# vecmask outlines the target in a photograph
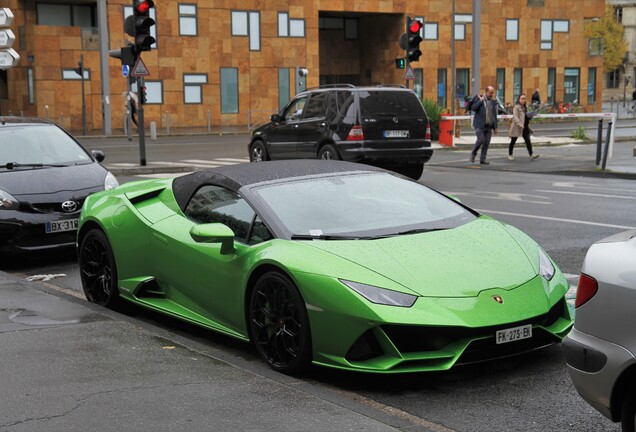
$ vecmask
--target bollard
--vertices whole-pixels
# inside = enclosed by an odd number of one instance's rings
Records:
[[[165,120],[166,126],[166,133],[169,134],[170,132],[170,127],[169,112],[166,112],[166,122]]]
[[[45,119],[49,120],[48,119],[49,115],[49,106],[47,105],[45,105]]]
[[[606,140],[601,169],[605,171],[607,163],[609,148],[610,138],[613,122],[609,122],[606,136]]]
[[[9,116],[13,116],[12,112],[13,111],[9,110]]]
[[[157,132],[156,121],[155,123],[154,121],[150,123],[150,136],[151,140],[157,140]]]
[[[248,109],[247,114],[247,126],[248,132],[251,128],[251,110]]]
[[[599,167],[601,161],[602,147],[602,135],[603,119],[599,119],[598,122],[597,144],[596,155],[596,159],[595,163],[596,167]]]
[[[23,117],[24,115],[23,111],[21,110],[20,112],[20,116]]]
[[[207,115],[207,125],[208,133],[211,133],[211,114],[209,109],[208,108]]]

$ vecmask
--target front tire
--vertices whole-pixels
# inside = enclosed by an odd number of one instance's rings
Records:
[[[269,157],[268,153],[263,141],[259,140],[254,141],[250,147],[250,162],[255,162],[268,161]]]
[[[319,151],[318,154],[318,158],[324,160],[341,160],[341,158],[336,149],[333,145],[329,144],[325,144],[327,145],[322,146]]]
[[[309,366],[311,359],[311,336],[307,311],[303,300],[298,290],[292,281],[285,275],[276,271],[270,271],[261,276],[257,281],[250,295],[249,310],[249,326],[252,340],[259,354],[272,369],[285,374],[296,374],[301,372]]]
[[[82,286],[87,300],[105,307],[114,308],[119,302],[119,296],[117,288],[117,272],[116,265],[111,245],[105,234],[100,229],[91,229],[82,240],[79,252],[79,263]]]
[[[636,432],[636,389],[632,388],[628,390],[628,393],[623,402],[621,414],[621,420],[622,432]]]

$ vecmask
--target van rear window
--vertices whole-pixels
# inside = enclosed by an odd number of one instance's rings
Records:
[[[425,117],[424,109],[414,93],[403,91],[359,91],[361,113],[363,117],[406,116],[415,117]]]

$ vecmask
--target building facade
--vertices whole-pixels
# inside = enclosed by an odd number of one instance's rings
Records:
[[[155,121],[158,127],[183,127],[252,126],[265,121],[301,89],[323,84],[348,83],[359,85],[404,84],[404,70],[396,69],[395,58],[405,57],[397,42],[404,31],[406,15],[423,20],[421,49],[423,54],[413,66],[416,77],[415,90],[421,97],[436,99],[441,106],[450,107],[454,51],[456,95],[460,101],[472,91],[472,74],[473,0],[253,0],[189,0],[183,3],[157,0],[151,14],[157,22],[152,30],[157,40],[152,50],[141,55],[150,76],[144,77],[148,103],[144,106],[146,122]],[[0,72],[0,111],[48,117],[75,131],[82,128],[81,76],[75,71],[81,56],[84,62],[84,89],[88,128],[95,131],[104,128],[105,105],[109,107],[112,128],[121,130],[125,113],[124,102],[128,84],[118,59],[108,57],[104,64],[104,44],[110,50],[126,46],[124,18],[132,13],[132,0],[63,1],[7,0],[15,16],[12,28],[17,37],[14,47],[21,55],[19,66]],[[521,92],[530,94],[538,87],[543,100],[553,103],[576,101],[589,111],[601,111],[603,77],[602,56],[590,52],[589,42],[584,36],[584,21],[603,15],[604,2],[595,0],[482,0],[480,20],[480,87],[496,85],[501,102],[512,103]],[[98,27],[100,10],[106,10],[106,28]],[[308,70],[308,76],[299,76],[299,68]]]
[[[624,26],[624,36],[628,48],[623,65],[614,71],[606,71],[603,83],[603,100],[608,101],[612,100],[617,101],[631,101],[632,97],[632,93],[636,87],[636,0],[608,0],[608,4],[613,6],[616,19]]]

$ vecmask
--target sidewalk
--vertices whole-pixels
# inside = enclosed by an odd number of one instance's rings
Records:
[[[245,358],[240,353],[247,349],[225,337],[206,334],[183,338],[175,331],[164,330],[147,322],[96,306],[76,297],[80,294],[69,290],[70,295],[49,289],[45,283],[33,284],[0,271],[0,374],[2,381],[0,388],[0,430],[5,431],[145,431],[209,430],[226,431],[359,431],[384,432],[401,430],[430,431],[407,420],[384,412],[316,385],[274,372],[263,363]]]

